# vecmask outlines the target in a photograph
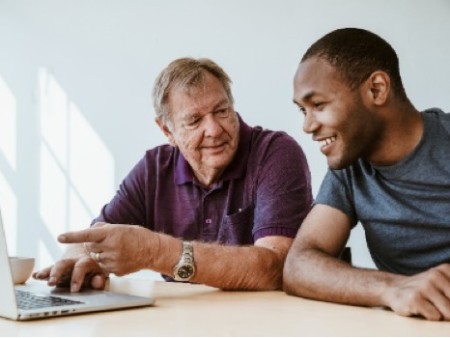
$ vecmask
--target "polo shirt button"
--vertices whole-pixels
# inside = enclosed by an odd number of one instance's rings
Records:
[[[212,223],[212,219],[207,219],[206,218],[205,223],[210,224]]]

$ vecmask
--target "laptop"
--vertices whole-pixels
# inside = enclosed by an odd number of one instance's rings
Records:
[[[49,288],[45,282],[38,282],[14,286],[9,262],[5,235],[3,227],[2,218],[0,212],[0,317],[16,320],[24,320],[69,315],[90,312],[94,312],[137,307],[150,306],[154,304],[154,298],[150,297],[143,297],[100,290],[84,290],[78,293],[72,293],[66,288]]]

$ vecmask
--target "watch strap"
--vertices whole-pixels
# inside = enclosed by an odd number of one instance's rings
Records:
[[[188,281],[192,278],[195,273],[195,267],[193,247],[193,243],[189,241],[182,241],[182,252],[180,258],[178,262],[175,266],[173,270],[174,279],[177,281]]]

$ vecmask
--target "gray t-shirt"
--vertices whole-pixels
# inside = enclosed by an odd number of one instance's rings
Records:
[[[364,227],[369,250],[375,263],[380,270],[409,275],[421,272],[442,263],[450,263],[450,114],[446,114],[438,109],[430,109],[423,112],[424,132],[421,141],[413,152],[399,163],[391,166],[374,166],[361,159],[355,164],[342,170],[328,170],[314,204],[324,204],[339,209],[349,216],[354,226],[359,221]]]

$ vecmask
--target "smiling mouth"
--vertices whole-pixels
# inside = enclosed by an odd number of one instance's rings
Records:
[[[214,152],[221,151],[225,148],[226,144],[227,143],[223,143],[221,144],[210,146],[206,146],[202,148],[206,150],[209,151]]]
[[[331,137],[318,141],[321,147],[323,147],[331,144],[336,141],[336,137],[334,136],[332,137]]]

